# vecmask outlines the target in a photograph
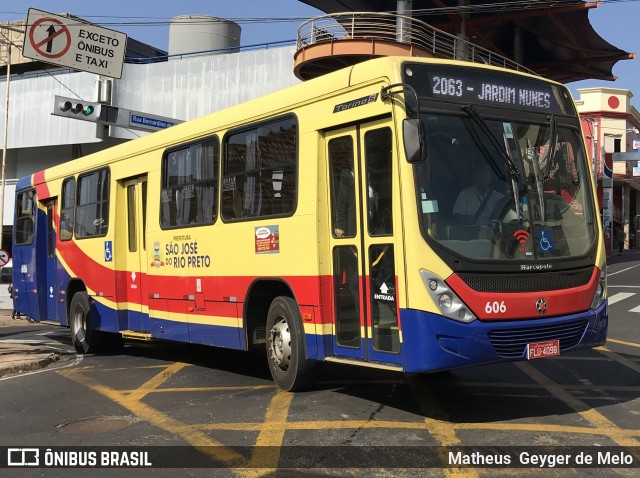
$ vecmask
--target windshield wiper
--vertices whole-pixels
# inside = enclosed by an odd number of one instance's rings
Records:
[[[532,152],[533,156],[532,160],[532,164],[535,178],[539,204],[541,219],[543,222],[545,219],[544,187],[543,183],[549,177],[542,177],[540,167],[540,158],[537,149],[532,148],[529,138],[527,138],[527,149]]]
[[[516,214],[519,221],[521,218],[521,211],[519,197],[520,186],[522,182],[520,172],[507,151],[507,145],[501,145],[499,141],[483,119],[475,110],[472,105],[464,105],[460,107],[478,126],[501,156],[509,172],[511,180],[511,186]]]
[[[551,164],[554,160],[556,149],[557,138],[556,119],[554,114],[551,114],[549,118],[549,147],[545,156],[542,162],[545,164],[545,171],[542,180],[544,182],[550,178],[549,172],[551,169]]]
[[[469,115],[479,127],[495,148],[500,154],[508,168],[509,172],[511,176],[519,179],[521,174],[504,147],[500,143],[499,141],[487,125],[485,121],[475,110],[472,105],[463,105],[460,109]]]

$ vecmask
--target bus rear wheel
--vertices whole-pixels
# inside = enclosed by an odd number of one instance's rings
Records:
[[[299,309],[295,300],[284,296],[280,296],[273,300],[269,309],[266,328],[267,332],[267,357],[271,374],[276,384],[285,391],[298,391],[307,387],[313,379],[314,362],[306,358],[304,343],[304,334]]]
[[[121,336],[106,333],[93,329],[91,323],[91,313],[88,294],[83,291],[74,294],[71,303],[69,314],[69,322],[70,326],[72,343],[77,352],[81,354],[86,354],[99,352],[114,347],[122,341]]]

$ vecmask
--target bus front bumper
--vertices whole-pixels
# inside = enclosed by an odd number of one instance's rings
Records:
[[[551,340],[560,339],[560,355],[568,352],[598,346],[606,342],[608,324],[607,305],[606,301],[600,308],[581,313],[549,318],[492,322],[484,322],[477,320],[467,324],[455,321],[436,314],[410,309],[401,310],[401,317],[404,357],[404,370],[409,373],[432,372],[484,364],[526,360],[526,345]]]

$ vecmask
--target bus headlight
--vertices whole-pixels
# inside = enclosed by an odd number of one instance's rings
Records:
[[[593,298],[592,303],[590,309],[595,310],[602,305],[605,300],[607,296],[607,285],[606,268],[605,264],[602,270],[601,270],[598,284]]]
[[[449,294],[445,292],[438,297],[438,304],[443,311],[449,311],[451,308],[453,304],[453,299]]]
[[[467,323],[471,322],[477,318],[467,307],[462,301],[449,287],[440,277],[425,269],[421,269],[420,274],[425,286],[435,303],[439,307],[441,314],[448,318],[461,322]]]

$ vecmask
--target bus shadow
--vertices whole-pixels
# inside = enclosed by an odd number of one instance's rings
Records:
[[[640,373],[620,362],[638,363],[639,355],[617,353],[620,359],[616,360],[592,350],[571,353],[561,358],[491,365],[431,374],[409,374],[324,362],[318,364],[315,383],[308,391],[296,393],[295,402],[303,406],[307,402],[315,407],[320,403],[333,404],[338,396],[349,397],[354,400],[340,401],[356,413],[364,407],[376,410],[376,420],[412,420],[428,418],[456,423],[483,423],[571,415],[591,409],[632,402],[640,397]],[[181,362],[207,369],[213,373],[223,372],[225,383],[251,386],[273,384],[264,351],[249,353],[242,351],[164,341],[144,342],[128,342],[123,349],[110,355],[120,355],[163,363]],[[55,336],[56,340],[70,344],[66,336]],[[353,413],[345,409],[347,415]]]
[[[387,397],[383,403],[424,417],[456,423],[481,423],[562,416],[571,421],[571,415],[597,408],[633,402],[640,397],[640,373],[613,359],[609,359],[594,351],[581,352],[573,359],[567,358],[485,366],[433,374],[406,375],[406,387],[410,389],[413,400],[408,403],[391,401]],[[380,401],[379,384],[372,382],[373,386],[337,388],[336,392]],[[620,357],[635,363],[640,357],[636,355],[618,353]]]

